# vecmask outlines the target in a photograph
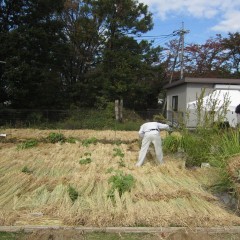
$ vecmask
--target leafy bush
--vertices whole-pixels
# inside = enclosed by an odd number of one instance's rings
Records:
[[[57,133],[53,132],[48,135],[47,139],[50,143],[65,142],[66,140],[66,139],[62,133]]]
[[[108,183],[111,184],[111,188],[108,193],[108,197],[113,198],[114,198],[114,194],[115,190],[117,190],[119,194],[120,198],[124,192],[129,191],[130,191],[133,186],[134,186],[135,182],[135,180],[131,174],[125,174],[121,171],[117,171],[119,170],[115,171],[116,174],[111,176],[108,180]]]
[[[18,151],[20,149],[25,149],[32,148],[38,145],[38,141],[35,139],[30,139],[18,145],[17,147]]]

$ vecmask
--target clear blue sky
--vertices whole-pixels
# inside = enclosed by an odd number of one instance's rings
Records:
[[[216,33],[226,37],[229,32],[235,33],[236,32],[240,32],[240,0],[137,0],[149,6],[149,11],[153,13],[154,29],[146,34],[148,36],[160,36],[154,39],[157,44],[162,45],[171,39],[163,36],[170,34],[174,31],[182,29],[182,21],[184,24],[184,29],[189,30],[189,33],[185,35],[185,44],[194,43],[201,44],[211,37],[215,37]]]

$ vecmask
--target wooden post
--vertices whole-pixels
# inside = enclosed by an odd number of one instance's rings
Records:
[[[119,121],[122,122],[123,118],[123,99],[121,99],[119,105]]]
[[[119,100],[115,100],[115,119],[120,122],[122,122],[123,118],[123,112],[122,114],[123,108],[123,102],[122,98],[119,102]]]
[[[119,120],[119,100],[115,100],[115,118],[118,122]]]

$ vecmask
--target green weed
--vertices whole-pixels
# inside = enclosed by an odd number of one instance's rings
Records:
[[[69,196],[73,203],[74,202],[75,202],[79,195],[79,193],[71,186],[68,187],[68,192]]]
[[[135,180],[131,174],[125,174],[121,171],[117,170],[115,171],[115,175],[113,175],[108,179],[108,183],[111,184],[111,187],[109,191],[108,192],[108,197],[114,199],[114,194],[115,190],[117,190],[119,194],[120,198],[124,192],[130,191],[133,186],[134,186],[135,182]]]
[[[17,144],[17,148],[18,150],[22,149],[25,149],[32,148],[38,145],[38,141],[35,139],[30,139],[26,141],[18,145]]]
[[[120,161],[118,163],[120,168],[121,167],[126,167],[126,165],[123,160],[124,154],[120,148],[115,148],[113,149],[114,153],[113,156],[116,157],[120,157]]]
[[[239,130],[229,130],[231,131],[226,131],[221,137],[219,140],[219,148],[222,155],[227,156],[231,156],[235,154],[240,153],[240,137]]]
[[[21,171],[22,172],[28,174],[30,174],[34,171],[30,170],[27,166],[24,166]]]
[[[88,164],[92,162],[92,161],[91,157],[90,159],[91,153],[87,152],[83,154],[85,155],[84,156],[87,158],[81,158],[79,161],[80,164],[85,165],[83,164]]]
[[[227,171],[224,168],[220,170],[219,176],[220,176],[219,180],[215,185],[211,186],[211,190],[214,192],[227,192],[233,194],[235,194],[235,184],[229,175]]]
[[[66,140],[65,136],[61,133],[57,133],[53,132],[49,134],[47,138],[47,139],[50,143],[65,142]]]
[[[92,162],[92,159],[88,157],[86,158],[82,158],[79,160],[79,164],[84,165],[88,164]]]
[[[91,144],[96,144],[98,140],[94,137],[91,138],[82,140],[82,145],[87,147]]]
[[[66,139],[66,142],[71,143],[76,143],[77,141],[77,139],[73,137],[70,137]]]
[[[178,150],[180,146],[181,142],[180,143],[181,139],[179,137],[172,135],[168,135],[168,136],[164,138],[163,143],[163,151],[167,153],[169,152],[172,153],[176,153]]]
[[[113,155],[114,157],[119,156],[121,158],[125,157],[124,156],[124,154],[120,148],[115,148],[113,149],[114,153]]]
[[[126,165],[124,161],[122,160],[124,159],[120,159],[119,163],[118,161],[119,167],[126,167]]]

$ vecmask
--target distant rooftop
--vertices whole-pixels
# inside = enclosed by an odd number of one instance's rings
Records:
[[[165,85],[164,88],[167,89],[180,85],[188,83],[202,83],[221,84],[238,85],[240,85],[240,79],[222,78],[204,78],[188,77],[182,78],[184,79],[174,81]]]

